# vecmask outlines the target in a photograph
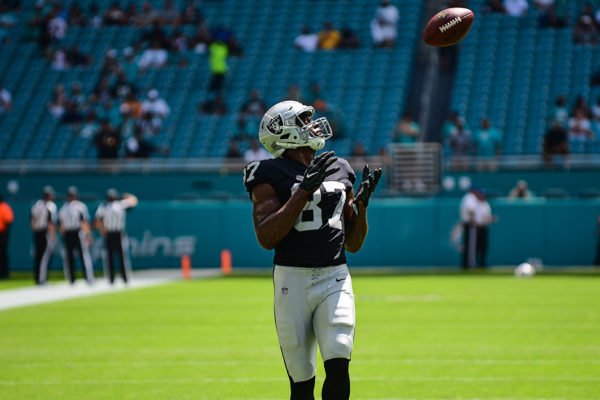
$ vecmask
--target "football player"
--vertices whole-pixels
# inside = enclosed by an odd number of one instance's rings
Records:
[[[370,174],[368,166],[364,167],[362,179],[355,197],[353,187],[355,175],[347,161],[337,157],[331,151],[315,156],[316,151],[323,149],[326,140],[333,135],[326,117],[313,120],[314,108],[295,101],[283,101],[270,108],[262,119],[259,130],[260,141],[275,159],[251,162],[244,170],[244,182],[252,200],[254,228],[259,244],[267,250],[275,249],[273,278],[274,284],[275,321],[279,342],[290,382],[292,400],[313,400],[316,369],[316,348],[318,343],[324,364],[326,375],[322,390],[323,400],[348,399],[350,394],[349,363],[353,347],[355,324],[354,298],[351,280],[346,263],[345,250],[355,253],[361,248],[367,233],[367,207],[371,196],[381,176],[381,168]]]

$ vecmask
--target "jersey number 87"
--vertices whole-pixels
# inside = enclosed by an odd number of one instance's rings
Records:
[[[296,221],[294,226],[297,231],[302,231],[317,230],[326,224],[332,228],[342,230],[342,213],[346,198],[345,187],[343,183],[335,181],[325,181],[318,190],[312,194],[312,199],[308,201]],[[335,207],[332,215],[323,217],[322,199],[328,193],[339,193]],[[300,183],[295,183],[291,189],[292,195],[298,188]],[[328,196],[330,199],[332,196]]]

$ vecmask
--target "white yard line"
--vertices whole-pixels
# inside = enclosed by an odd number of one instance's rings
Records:
[[[151,270],[135,272],[129,284],[124,284],[120,278],[116,279],[114,285],[110,285],[106,279],[98,278],[93,285],[88,285],[82,278],[72,285],[65,282],[48,284],[41,286],[35,286],[10,289],[0,291],[0,311],[15,308],[59,301],[127,290],[131,290],[161,285],[181,279],[181,273],[177,270]],[[211,269],[194,271],[192,278],[219,276],[220,271]]]

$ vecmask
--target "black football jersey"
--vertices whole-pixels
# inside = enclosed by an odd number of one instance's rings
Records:
[[[275,247],[274,264],[278,265],[300,267],[323,267],[344,264],[346,260],[344,245],[345,239],[344,206],[347,194],[352,188],[355,181],[355,176],[354,172],[346,160],[339,158],[328,169],[340,168],[337,172],[329,176],[311,196],[295,223],[294,227]],[[244,185],[251,196],[254,187],[262,183],[266,183],[273,187],[281,203],[286,203],[303,179],[307,166],[291,158],[278,158],[267,160],[250,162],[244,170]]]

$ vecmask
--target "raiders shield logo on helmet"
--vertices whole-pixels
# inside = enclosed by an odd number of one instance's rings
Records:
[[[271,133],[276,134],[280,134],[282,131],[283,121],[281,116],[277,114],[277,116],[267,123],[266,127]]]

